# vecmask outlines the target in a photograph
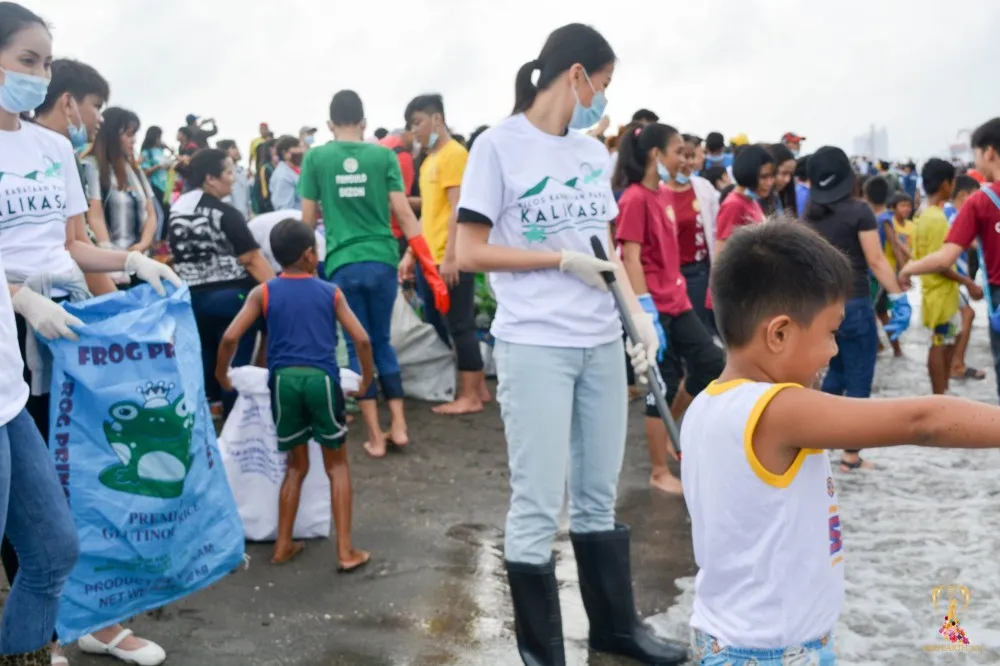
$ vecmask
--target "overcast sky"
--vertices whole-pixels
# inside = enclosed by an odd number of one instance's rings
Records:
[[[260,121],[267,121],[277,133],[293,133],[307,123],[321,128],[320,141],[329,138],[325,123],[330,96],[343,87],[357,90],[365,102],[369,129],[400,126],[406,103],[419,92],[443,93],[449,125],[466,135],[479,124],[493,124],[510,112],[515,72],[522,63],[536,57],[549,31],[573,20],[592,24],[606,36],[620,58],[608,96],[612,124],[625,123],[637,107],[648,107],[682,131],[700,134],[719,129],[728,137],[745,131],[753,141],[775,141],[787,130],[807,136],[806,152],[831,143],[852,152],[852,139],[873,124],[887,126],[892,157],[944,155],[959,129],[969,129],[1000,112],[996,67],[1000,59],[1000,0],[684,0],[572,0],[411,0],[358,2],[298,0],[22,0],[52,24],[56,57],[74,57],[95,66],[111,83],[113,105],[134,109],[146,125],[161,124],[171,139],[187,112],[218,119],[221,138],[238,138],[244,152]]]

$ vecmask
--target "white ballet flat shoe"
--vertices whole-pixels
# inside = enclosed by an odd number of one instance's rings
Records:
[[[134,664],[138,666],[158,666],[166,660],[166,654],[162,647],[148,640],[144,647],[134,650],[125,650],[118,647],[124,640],[134,633],[129,629],[125,629],[108,643],[103,643],[91,634],[84,635],[78,641],[78,647],[84,652],[90,654],[110,655],[128,664]]]

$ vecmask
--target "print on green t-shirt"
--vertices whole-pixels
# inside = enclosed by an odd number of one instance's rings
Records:
[[[403,192],[403,180],[396,154],[388,148],[364,142],[334,141],[308,151],[303,163],[298,187],[300,198],[320,202],[325,229],[327,248],[325,268],[327,278],[344,265],[363,262],[380,262],[395,266],[399,263],[398,242],[391,232],[389,196],[390,192]]]

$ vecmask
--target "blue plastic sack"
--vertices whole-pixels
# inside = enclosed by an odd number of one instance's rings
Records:
[[[60,641],[69,643],[82,635],[170,603],[214,583],[240,565],[244,552],[243,529],[217,448],[213,423],[205,396],[200,341],[187,288],[172,290],[165,299],[146,284],[130,290],[64,306],[84,322],[78,341],[58,340],[47,343],[53,356],[50,427],[50,449],[80,537],[81,556],[64,589],[56,626]]]

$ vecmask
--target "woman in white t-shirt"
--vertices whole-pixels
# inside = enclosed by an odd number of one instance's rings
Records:
[[[0,424],[6,420],[10,457],[12,505],[37,508],[28,524],[12,512],[5,531],[22,557],[7,606],[8,615],[15,611],[10,599],[17,599],[19,636],[0,635],[2,650],[38,650],[37,640],[51,637],[61,587],[78,554],[73,529],[61,529],[66,506],[51,466],[40,465],[39,458],[48,459],[44,449],[49,419],[47,387],[39,379],[44,373],[25,372],[22,381],[18,381],[26,349],[34,341],[33,331],[47,338],[76,337],[72,327],[81,323],[54,301],[89,296],[82,272],[126,271],[162,290],[162,279],[182,285],[171,269],[136,252],[101,249],[75,238],[78,219],[88,208],[69,139],[20,118],[19,114],[36,109],[44,100],[51,75],[52,39],[44,20],[15,3],[0,3],[0,257],[4,265],[0,310]],[[160,664],[166,656],[158,645],[137,640],[119,625],[85,636],[79,643],[84,650],[111,654],[141,664]],[[23,486],[22,467],[30,464],[36,467],[30,475],[56,482],[56,497],[49,497],[43,487]],[[52,528],[44,547],[30,548],[30,535]],[[8,415],[12,405],[22,405],[36,427],[29,428],[20,409]],[[23,379],[29,380],[34,395],[28,396]],[[65,658],[56,656],[51,663],[67,664]],[[17,314],[11,327],[11,309]]]
[[[552,548],[569,476],[571,538],[577,559],[581,592],[590,622],[590,645],[595,650],[627,655],[644,663],[671,664],[683,662],[686,650],[653,637],[637,618],[631,586],[628,527],[615,523],[614,508],[626,434],[627,390],[619,316],[600,273],[616,270],[642,338],[629,346],[629,355],[638,375],[643,375],[656,354],[658,341],[650,315],[644,314],[629,286],[620,260],[602,261],[594,257],[590,237],[597,236],[611,257],[610,223],[618,213],[606,170],[608,155],[602,143],[577,131],[600,121],[616,57],[607,41],[590,26],[570,24],[551,34],[538,58],[525,64],[517,74],[515,114],[483,134],[476,142],[465,171],[459,205],[458,262],[462,271],[489,272],[498,310],[492,327],[499,384],[498,393],[508,446],[512,496],[506,525],[505,554],[514,608],[518,647],[525,664],[565,664],[558,593]]]

